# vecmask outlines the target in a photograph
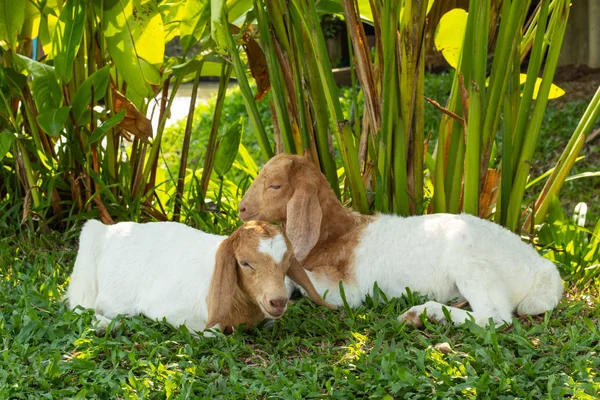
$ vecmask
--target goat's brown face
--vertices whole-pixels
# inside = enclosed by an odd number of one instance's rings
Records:
[[[247,191],[243,199],[239,204],[239,217],[244,221],[256,220],[270,222],[280,222],[286,220],[286,211],[288,202],[294,194],[294,182],[292,182],[295,175],[293,169],[293,163],[300,157],[287,155],[279,155],[270,160],[263,168]]]
[[[305,271],[294,256],[291,243],[280,227],[263,222],[253,221],[245,224],[220,244],[216,255],[215,266],[207,298],[208,312],[207,329],[219,323],[222,329],[229,327],[231,323],[252,322],[250,310],[244,309],[234,304],[234,297],[238,288],[247,299],[258,306],[265,317],[278,318],[286,311],[288,299],[285,278],[286,274],[307,291],[310,298],[316,303],[331,308],[335,308],[325,302],[316,291]]]
[[[252,301],[258,305],[265,316],[269,318],[278,318],[286,311],[288,299],[287,290],[285,286],[285,277],[290,265],[293,255],[290,244],[277,227],[261,224],[251,225],[246,226],[240,234],[240,239],[235,250],[235,257],[237,261],[239,285]],[[251,230],[261,230],[258,235],[254,234],[246,235]],[[265,230],[266,225],[269,231]]]

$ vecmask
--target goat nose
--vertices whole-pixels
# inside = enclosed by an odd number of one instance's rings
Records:
[[[283,311],[283,310],[287,303],[287,298],[283,297],[279,298],[273,299],[269,301],[270,306],[279,311]]]
[[[245,206],[241,206],[240,204],[239,211],[243,213],[244,212],[246,211],[246,207]]]

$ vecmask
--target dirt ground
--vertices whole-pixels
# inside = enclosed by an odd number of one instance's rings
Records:
[[[600,86],[600,69],[593,69],[583,66],[564,66],[558,68],[555,74],[554,83],[560,86],[567,93],[559,100],[563,103],[579,100],[589,101]]]

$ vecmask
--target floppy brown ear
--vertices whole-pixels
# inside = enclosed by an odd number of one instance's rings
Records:
[[[311,300],[312,300],[317,304],[335,310],[337,309],[337,307],[328,303],[318,294],[306,272],[297,260],[293,256],[287,273],[288,277],[298,284],[303,288],[304,288]]]
[[[293,246],[295,255],[300,262],[304,261],[319,239],[322,217],[322,210],[319,204],[317,186],[309,184],[305,184],[297,187],[292,197],[287,204],[286,227],[286,234]]]
[[[210,328],[217,324],[221,324],[221,330],[225,331],[226,327],[222,325],[228,320],[231,309],[235,290],[237,286],[237,263],[234,252],[234,247],[231,239],[226,239],[220,245],[216,254],[215,267],[212,277],[207,298],[208,314],[208,320],[206,328]]]

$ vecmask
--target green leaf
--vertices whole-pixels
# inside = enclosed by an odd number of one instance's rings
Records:
[[[120,74],[127,83],[129,88],[142,97],[148,97],[153,95],[152,85],[160,85],[161,79],[157,66],[161,65],[164,59],[164,28],[158,8],[153,1],[144,2],[140,0],[118,0],[113,7],[104,11],[105,37],[109,52]]]
[[[38,110],[46,110],[60,107],[62,100],[62,93],[54,72],[54,68],[50,66],[33,60],[22,55],[16,54],[14,60],[17,67],[21,70],[25,70],[34,78],[30,83],[33,96],[36,106]]]
[[[87,108],[92,98],[92,86],[94,89],[94,102],[96,102],[104,97],[108,85],[110,74],[110,65],[106,65],[106,66],[92,74],[82,83],[72,101],[71,105],[73,114],[75,121],[79,121],[84,112]]]
[[[17,72],[12,68],[2,68],[2,74],[6,83],[10,90],[12,95],[16,97],[22,96],[22,90],[26,83],[26,76]]]
[[[17,36],[21,29],[24,22],[26,0],[0,0],[0,41],[5,40],[14,53],[17,43]]]
[[[242,118],[232,124],[224,135],[219,139],[215,155],[214,170],[220,177],[224,176],[230,169],[238,153],[243,127],[243,121]]]
[[[249,11],[253,9],[253,0],[236,0],[238,1],[228,3],[228,21],[236,25],[242,25],[245,18]],[[233,5],[230,4],[233,3]]]
[[[126,110],[123,110],[118,113],[112,116],[101,124],[101,125],[97,127],[89,138],[87,142],[87,147],[103,138],[103,137],[107,131],[113,128],[121,122],[126,114]]]
[[[224,17],[224,0],[211,0],[210,5],[211,34],[211,36],[218,45],[223,47],[228,48],[228,42],[227,21]]]
[[[87,4],[84,0],[68,0],[61,11],[58,22],[55,29],[52,45],[52,54],[54,58],[55,72],[65,85],[71,80],[73,71],[73,64],[81,42],[85,25],[86,10]]]
[[[24,23],[22,27],[21,33],[21,37],[28,40],[31,40],[38,37],[41,18],[40,9],[35,6],[33,1],[27,1],[25,8]]]
[[[65,107],[50,109],[43,111],[37,116],[37,121],[40,126],[44,131],[50,135],[54,136],[58,134],[62,129],[65,122],[69,114],[70,107]]]
[[[322,0],[315,4],[316,11],[321,15],[324,14],[336,14],[343,15],[343,8],[341,4],[341,1],[337,0]],[[362,8],[359,10],[362,12]]]
[[[49,58],[52,58],[52,46],[53,38],[56,26],[58,23],[58,17],[49,12],[47,15],[45,12],[44,18],[41,18],[38,35],[39,41],[41,43],[44,53],[49,55]],[[50,10],[54,11],[55,10],[48,5],[51,1],[48,1],[47,5],[46,10]],[[59,10],[55,4],[56,9]]]
[[[435,48],[440,51],[450,66],[456,69],[458,64],[459,56],[462,49],[464,36],[467,24],[467,13],[464,9],[455,8],[444,14],[440,20],[435,33]]]
[[[185,52],[202,38],[203,34],[210,19],[211,11],[208,0],[202,0],[198,1],[188,1],[186,4],[182,19],[180,25],[181,41],[181,45],[184,51]]]
[[[0,132],[0,162],[10,150],[11,147],[15,140],[15,137],[13,133],[6,131],[2,131],[4,132]]]
[[[187,4],[193,3],[180,0],[178,1],[170,2],[159,4],[158,7],[163,21],[165,37],[165,43],[167,43],[177,36],[181,36],[180,26],[182,19],[186,17],[185,11]]]

